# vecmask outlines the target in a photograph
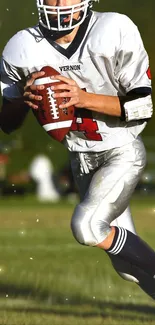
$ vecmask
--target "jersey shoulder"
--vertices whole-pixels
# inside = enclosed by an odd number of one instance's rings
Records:
[[[112,57],[121,47],[121,45],[124,41],[125,37],[132,39],[133,35],[137,34],[137,27],[132,21],[129,17],[123,14],[112,12],[107,12],[101,13],[97,12],[93,12],[90,30],[89,31],[89,36],[87,40],[88,42],[90,51],[94,53],[98,53],[98,55],[103,55]]]
[[[127,33],[133,33],[131,32],[137,30],[137,26],[135,24],[127,15],[115,12],[106,12],[102,13],[98,12],[93,12],[93,18],[94,30],[98,29],[99,32],[104,33],[106,32],[110,34],[108,35],[115,35],[119,33],[119,34],[123,36],[124,35]]]
[[[6,44],[2,53],[2,58],[10,64],[16,66],[22,61],[23,57],[27,52],[31,52],[32,54],[34,44],[35,44],[43,39],[42,35],[37,25],[36,26],[25,29],[22,30],[16,33]]]

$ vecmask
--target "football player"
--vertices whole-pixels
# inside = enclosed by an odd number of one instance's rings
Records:
[[[9,40],[3,51],[1,63],[1,86],[3,98],[1,117],[1,127],[4,132],[9,133],[21,125],[30,108],[37,109],[42,97],[34,94],[35,89],[44,89],[43,85],[33,85],[35,79],[43,76],[45,72],[39,72],[42,67],[49,65],[62,74],[55,77],[65,83],[52,87],[53,91],[61,89],[61,93],[54,93],[53,98],[68,97],[70,101],[60,106],[62,108],[67,108],[71,105],[75,106],[75,115],[70,131],[65,137],[63,143],[69,150],[73,174],[78,187],[81,199],[72,216],[71,227],[74,237],[80,244],[99,247],[108,254],[116,271],[124,278],[135,282],[154,299],[155,297],[155,252],[136,234],[129,207],[131,197],[145,167],[146,159],[145,149],[140,135],[152,115],[151,79],[148,56],[137,27],[126,15],[108,12],[104,13],[92,11],[93,2],[98,0],[36,0],[39,17],[39,22],[36,26],[20,31]]]

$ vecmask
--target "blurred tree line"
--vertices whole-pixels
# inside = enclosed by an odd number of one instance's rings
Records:
[[[67,151],[62,145],[52,140],[37,123],[32,114],[30,113],[24,124],[21,128],[10,135],[1,134],[1,141],[6,143],[6,148],[10,148],[10,155],[12,163],[11,163],[9,168],[14,171],[19,170],[19,168],[26,168],[35,154],[39,152],[48,154],[52,159],[55,169],[58,170],[62,167],[67,160]],[[153,38],[155,31],[154,17],[155,11],[155,0],[118,0],[120,1],[112,0],[100,0],[100,3],[95,5],[95,9],[101,11],[110,11],[123,13],[128,15],[135,23],[138,27],[142,36],[146,49],[149,54],[153,80],[153,85],[155,80],[155,64],[154,60],[155,54],[155,46]],[[19,30],[33,25],[37,23],[36,0],[30,0],[25,1],[17,0],[0,0],[0,55],[1,55],[3,48],[8,40]],[[154,128],[155,116],[149,123],[142,136],[154,136]],[[12,151],[10,143],[17,143],[17,149],[15,145]],[[155,92],[154,90],[153,98],[155,99]]]

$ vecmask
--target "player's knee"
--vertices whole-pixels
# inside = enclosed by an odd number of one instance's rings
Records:
[[[94,238],[93,234],[90,228],[89,222],[84,218],[83,217],[79,217],[73,216],[71,223],[71,227],[72,231],[74,237],[80,244],[89,246],[93,246],[97,243],[96,242]]]
[[[91,228],[91,218],[90,211],[86,210],[84,206],[79,204],[76,208],[72,217],[71,223],[71,227],[73,235],[77,241],[81,244],[89,246],[95,246],[96,244],[96,240],[93,234],[93,232]]]
[[[100,218],[94,213],[92,216],[92,212],[84,207],[83,205],[78,205],[76,208],[72,218],[71,224],[71,228],[74,236],[76,240],[80,243],[84,245],[91,246],[95,246],[102,242],[108,235],[110,233],[111,229],[108,223]]]
[[[78,242],[81,244],[86,245],[84,238],[83,230],[82,229],[81,223],[80,221],[75,219],[76,218],[72,218],[71,225],[71,229],[74,237],[77,241]]]

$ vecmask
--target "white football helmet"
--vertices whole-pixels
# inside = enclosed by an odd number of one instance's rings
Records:
[[[99,2],[99,0],[81,0],[81,2],[77,4],[68,6],[50,6],[45,4],[44,0],[36,0],[37,7],[39,16],[39,23],[45,28],[49,30],[56,31],[66,31],[71,30],[80,25],[85,19],[87,15],[88,11],[88,9],[92,7],[94,1],[95,2]],[[81,12],[80,18],[76,21],[73,16],[76,12]],[[54,18],[57,17],[57,19]]]

